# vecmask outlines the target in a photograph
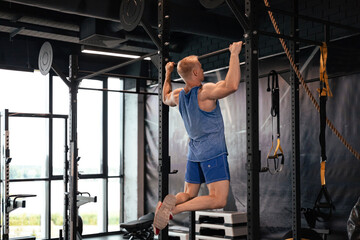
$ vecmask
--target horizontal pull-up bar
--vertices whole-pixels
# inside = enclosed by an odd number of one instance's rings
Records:
[[[213,56],[228,52],[229,51],[229,47],[222,49],[208,53],[198,56],[198,58],[199,60]],[[244,47],[245,43],[245,42],[243,42],[242,44]],[[174,64],[177,65],[177,63]]]
[[[79,87],[79,89],[86,90],[102,91],[111,92],[126,93],[135,94],[152,95],[159,95],[158,93],[146,92],[140,92],[125,90],[114,90],[103,88],[104,89],[94,88]]]
[[[217,55],[228,52],[229,50],[229,48],[224,48],[226,49],[223,49],[212,52],[198,56],[199,61],[201,59],[202,59]]]
[[[212,52],[198,56],[199,61],[201,59],[202,59],[210,57],[216,55],[224,53],[228,51],[229,51],[229,47],[227,48],[226,48]],[[245,42],[243,42],[242,44],[244,47],[245,43]]]
[[[108,68],[103,69],[88,75],[83,77],[78,78],[77,80],[80,81],[84,79],[88,79],[111,71],[117,69],[131,64],[142,60],[148,57],[150,57],[158,54],[158,52],[154,52],[142,56],[138,58],[125,62],[119,64]]]

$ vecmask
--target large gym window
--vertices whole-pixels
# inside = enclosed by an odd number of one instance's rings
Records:
[[[120,195],[121,197],[120,186],[120,179],[118,178],[110,178],[108,182],[108,190],[109,188],[108,195],[108,230],[109,232],[114,231],[119,231],[120,229],[121,210],[121,200]]]
[[[12,160],[10,167],[10,194],[33,194],[37,197],[26,198],[26,207],[16,209],[10,213],[10,237],[36,236],[41,239],[58,238],[63,225],[64,207],[64,183],[62,179],[64,172],[64,162],[69,153],[66,149],[66,138],[69,142],[69,123],[66,117],[59,118],[39,117],[15,117],[9,116],[10,148]],[[83,235],[92,234],[98,234],[120,230],[119,225],[122,217],[121,186],[122,182],[121,161],[123,154],[123,105],[124,97],[122,93],[112,93],[79,89],[78,94],[78,127],[79,169],[80,177],[78,191],[85,195],[96,196],[97,201],[84,204],[78,209],[83,221]],[[64,115],[69,115],[69,89],[60,78],[56,77],[43,76],[38,72],[33,73],[4,70],[0,70],[0,110],[9,109],[9,112],[34,113]],[[84,79],[80,87],[103,89],[103,81]],[[108,88],[118,90],[123,89],[123,80],[111,77],[108,81]],[[103,101],[104,97],[109,99]]]
[[[68,131],[65,126],[66,122],[64,119],[53,119],[53,128],[52,149],[53,152],[52,157],[52,162],[53,170],[52,174],[55,175],[63,175],[64,171],[64,167],[65,153],[66,149],[65,146],[65,142],[66,134],[68,134]]]
[[[48,111],[48,95],[48,86],[49,84],[48,77],[45,77],[38,72],[25,72],[4,70],[0,69],[0,109],[6,108],[13,112],[22,112],[39,113],[43,113]]]
[[[80,179],[78,182],[78,188],[81,193],[86,196],[86,194],[91,194],[91,196],[97,196],[97,203],[88,203],[84,205],[79,208],[79,216],[81,216],[83,223],[83,233],[84,235],[88,234],[92,234],[96,233],[105,232],[105,227],[104,222],[105,224],[104,213],[104,198],[105,194],[104,189],[104,179]]]
[[[121,157],[122,147],[123,143],[122,143],[123,115],[123,93],[109,92],[108,95],[108,148],[108,176],[120,176],[120,167],[119,160]],[[123,90],[123,81],[119,79],[115,78],[108,78],[108,88],[114,90]]]
[[[51,181],[51,230],[50,228],[52,238],[58,238],[63,227],[64,205],[64,183],[61,179],[57,181]]]
[[[46,223],[48,207],[49,203],[46,199],[48,184],[46,181],[40,181],[36,182],[10,182],[10,194],[33,194],[37,196],[35,197],[26,198],[26,208],[20,208],[10,213],[10,238],[14,237],[35,236],[42,239],[46,238]]]
[[[48,161],[48,119],[41,118],[11,117],[9,123],[11,156],[12,158],[10,170],[10,179],[44,178],[48,177],[48,167],[47,169]]]
[[[108,168],[108,176],[110,177],[108,180],[108,189],[109,189],[107,198],[108,212],[108,231],[119,231],[122,218],[120,210],[122,208],[123,204],[121,197],[122,192],[121,187],[121,180],[120,176],[122,175],[120,165],[123,154],[123,129],[124,119],[123,115],[124,107],[124,93],[110,92],[108,94]],[[108,88],[114,90],[123,90],[124,81],[116,78],[108,78]]]
[[[79,164],[79,171],[83,174],[98,174],[102,173],[102,106],[102,92],[98,91],[79,90],[78,97],[78,137],[79,157],[81,157]],[[81,87],[98,88],[102,89],[102,82],[93,80],[83,80],[80,85]]]
[[[53,77],[53,95],[52,93],[53,99],[53,112],[59,114],[69,114],[69,89],[59,77]]]

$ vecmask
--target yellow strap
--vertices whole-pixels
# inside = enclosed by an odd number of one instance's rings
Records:
[[[326,71],[327,53],[327,46],[325,42],[323,42],[323,46],[320,47],[321,54],[320,57],[320,81],[324,82],[325,83],[325,87],[323,88],[321,92],[319,88],[318,91],[320,94],[320,96],[326,96],[331,97],[333,96],[329,86],[328,80],[328,76]],[[322,160],[321,165],[321,169],[320,173],[321,177],[321,185],[324,186],[325,184],[325,166],[326,162]]]
[[[325,87],[321,89],[323,90],[317,89],[317,90],[320,95],[320,96],[324,96],[333,97],[333,95],[330,89],[328,81],[328,77],[326,69],[327,57],[327,46],[325,42],[323,42],[323,44],[320,48],[320,53],[321,51],[320,58],[320,81],[324,83],[325,85]]]
[[[321,178],[321,185],[324,186],[325,184],[325,167],[326,161],[322,161],[321,164],[321,168],[320,172]]]
[[[277,146],[274,152],[274,156],[277,156],[279,154],[277,153],[279,149],[283,155],[283,151],[280,145],[280,138],[277,138]]]

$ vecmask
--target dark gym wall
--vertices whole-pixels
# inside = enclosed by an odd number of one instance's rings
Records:
[[[285,152],[285,166],[283,171],[277,175],[266,173],[260,174],[260,199],[262,239],[277,239],[291,229],[291,115],[290,88],[288,84],[288,73],[280,75],[281,144]],[[360,180],[358,172],[360,168],[360,161],[353,156],[331,131],[328,127],[326,131],[327,153],[328,158],[326,176],[328,190],[336,207],[332,220],[326,224],[318,224],[317,228],[328,227],[333,231],[330,239],[346,239],[346,223],[351,210],[360,194]],[[245,84],[241,83],[238,92],[220,101],[225,124],[225,131],[229,154],[229,160],[231,175],[231,187],[227,205],[225,210],[240,211],[246,211],[246,133]],[[300,116],[301,158],[301,203],[303,208],[312,208],[320,188],[319,163],[320,159],[319,130],[319,115],[301,86],[300,93],[301,112]],[[334,95],[328,102],[327,109],[328,117],[354,148],[359,151],[357,140],[360,130],[358,123],[360,115],[355,106],[359,103],[360,99],[356,91],[360,87],[359,82],[360,74],[354,74],[330,79],[330,86]],[[146,114],[146,212],[153,211],[157,200],[157,171],[158,161],[157,157],[158,141],[158,98],[150,95],[147,99]],[[188,138],[177,108],[170,108],[169,129],[171,168],[179,170],[178,174],[170,176],[170,193],[175,194],[183,189]],[[259,79],[259,119],[260,145],[262,165],[266,165],[266,156],[271,146],[272,120],[270,116],[270,94],[266,92],[267,84],[267,77]],[[288,63],[285,57],[279,56],[264,60],[259,63],[260,75],[268,73],[272,69],[279,70],[288,69]],[[319,52],[316,53],[310,64],[303,73],[305,79],[318,78]],[[333,76],[337,74],[337,49],[329,49],[329,61],[328,70]],[[301,52],[301,66],[307,60],[314,48],[309,48]],[[188,215],[184,213],[174,218],[177,224],[186,225]],[[318,99],[316,90],[319,86],[319,81],[308,83],[314,97]],[[212,75],[213,79],[206,78],[210,81],[217,81],[224,78],[226,70]],[[202,186],[200,194],[207,194],[206,186]],[[359,67],[350,65],[348,67],[359,72]],[[174,84],[172,88],[183,87],[183,84]],[[303,219],[303,227],[308,226]],[[157,91],[156,87],[151,91]]]
[[[344,1],[328,0],[321,1],[305,0],[299,1],[299,14],[334,22],[353,27],[360,28],[360,19],[359,15],[360,1],[348,0]],[[187,43],[181,54],[171,53],[172,60],[176,62],[188,55],[200,55],[228,47],[231,42],[227,40],[220,39],[211,39],[207,37],[195,36],[190,39],[184,39]],[[299,24],[300,28],[299,35],[302,38],[319,41],[324,41],[324,25],[320,23],[316,23],[309,20],[300,19]],[[259,43],[259,57],[262,57],[282,52],[284,52],[278,39],[265,36],[260,36]],[[211,57],[202,61],[203,67],[205,71],[228,66],[228,57],[225,53],[220,55]],[[291,20],[289,16],[274,13],[274,16],[282,33],[289,35],[289,32]],[[268,15],[264,10],[259,10],[259,29],[270,32],[275,32]],[[330,27],[330,36],[331,40],[346,36],[359,34],[359,32],[342,29],[338,27]],[[268,3],[275,8],[291,11],[290,1],[282,1],[282,5],[272,5],[271,0]],[[227,6],[221,6],[224,12],[230,11]],[[243,31],[239,23],[239,29],[233,29],[234,32]],[[263,6],[262,2],[260,0],[260,6]],[[303,43],[301,47],[305,46]],[[238,39],[239,41],[244,39]],[[174,77],[178,77],[176,74]]]

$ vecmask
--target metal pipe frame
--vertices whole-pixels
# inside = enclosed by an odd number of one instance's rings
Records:
[[[125,123],[125,106],[124,108],[125,102],[125,98],[124,94],[120,94],[120,132],[121,142],[119,152],[120,150],[120,173],[119,171],[120,179],[120,222],[124,222],[125,216],[123,209],[125,208],[125,202],[124,204],[125,199],[124,192],[125,188],[124,181],[124,153],[125,149],[124,145],[125,139],[124,135]],[[124,81],[120,81],[120,88],[123,89],[124,87]]]
[[[69,218],[68,214],[69,204],[69,199],[67,194],[69,190],[68,184],[69,178],[68,180],[69,166],[69,162],[68,155],[69,151],[68,142],[68,123],[69,122],[65,121],[65,130],[64,128],[65,134],[64,154],[64,170],[63,174],[64,194],[64,208],[63,227],[62,232],[63,236],[64,236],[68,237],[69,233],[69,224],[68,226]]]
[[[258,34],[257,11],[257,1],[249,0],[245,0],[245,14],[249,19],[249,25],[250,29],[245,34],[245,39],[246,43],[245,48],[245,52],[246,100],[246,105],[247,145],[247,216],[248,224],[247,222],[248,233],[247,240],[256,240],[260,239],[260,218],[259,195],[259,180],[260,164],[259,137],[259,118],[258,95],[258,42],[259,38]]]
[[[70,87],[70,83],[69,81],[65,75],[57,65],[53,62],[51,68],[62,80],[68,87]]]
[[[103,175],[108,176],[108,92],[104,91],[102,95],[103,100],[103,104],[102,121],[102,130],[103,128],[102,135],[102,164],[103,168],[102,171]],[[104,221],[103,223],[103,227],[105,230],[105,232],[108,232],[108,210],[107,212],[108,206],[108,179],[104,179],[104,190],[105,194],[103,202],[104,208],[105,210],[103,214]],[[107,89],[108,85],[108,81],[107,79],[103,81],[103,88]]]
[[[50,179],[53,175],[53,118],[49,118],[48,135],[48,155],[49,177]],[[47,211],[48,213],[46,219],[47,226],[46,229],[47,229],[46,234],[45,233],[47,239],[51,239],[51,220],[50,222],[51,216],[51,185],[49,181],[48,183],[47,202],[46,201],[44,205],[48,207]],[[53,73],[49,72],[48,76],[49,82],[49,110],[49,114],[53,115]]]
[[[154,44],[155,44],[158,49],[162,48],[161,47],[161,44],[159,39],[155,32],[147,21],[140,20],[140,24],[151,39]]]
[[[291,174],[292,192],[292,222],[293,240],[301,240],[301,210],[300,171],[300,131],[299,126],[300,120],[299,87],[299,80],[293,68],[289,66],[291,69],[290,73],[291,95],[291,124],[292,134],[291,132],[292,140],[292,170]],[[294,16],[298,15],[298,0],[292,0],[292,6],[294,15],[291,19],[291,34],[295,37],[299,37],[299,29],[298,18]],[[299,42],[295,41],[290,41],[290,51],[293,58],[297,67],[299,67]]]
[[[30,113],[13,112],[9,112],[9,117],[24,117],[41,118],[62,118],[67,119],[68,117],[68,115],[54,114],[48,114]]]
[[[240,12],[239,8],[237,6],[235,1],[233,0],[225,0],[226,3],[240,24],[244,31],[245,32],[249,31],[250,28],[248,19],[243,16]]]
[[[78,213],[77,204],[78,182],[78,155],[77,132],[77,99],[78,87],[80,82],[77,78],[78,62],[78,58],[74,55],[70,55],[69,60],[69,68],[70,90],[70,110],[69,119],[70,127],[69,125],[70,147],[70,153],[69,172],[69,190],[68,195],[69,201],[69,232],[65,239],[73,240],[77,240],[77,225]]]
[[[8,109],[5,109],[2,113],[1,126],[2,130],[1,143],[2,154],[1,161],[1,196],[2,194],[1,200],[2,222],[2,230],[1,234],[2,236],[2,240],[9,240],[9,213],[7,210],[8,207],[7,200],[9,196],[9,166],[11,159],[10,155],[9,142],[9,116]]]
[[[169,59],[170,24],[169,7],[169,2],[166,0],[158,0],[158,30],[160,41],[160,47],[158,75],[159,79],[159,97],[158,101],[159,107],[159,151],[158,155],[159,159],[159,182],[158,195],[159,201],[163,201],[163,200],[169,191],[169,175],[170,169],[169,146],[169,107],[162,102],[162,91],[166,73],[165,66]],[[159,240],[166,240],[169,238],[168,233],[168,226],[161,231],[159,236]]]

